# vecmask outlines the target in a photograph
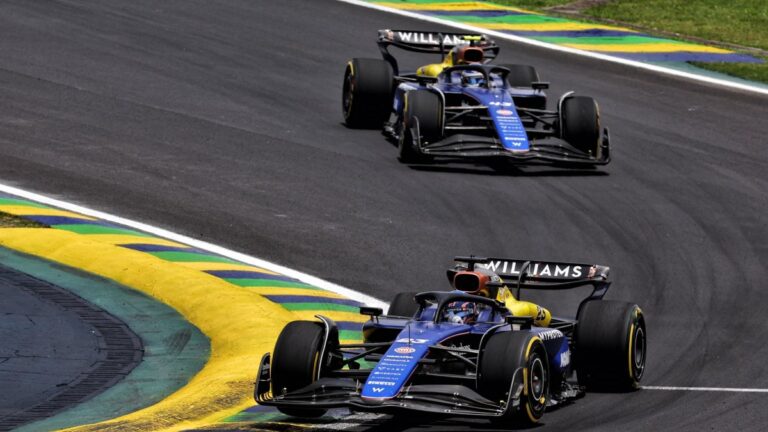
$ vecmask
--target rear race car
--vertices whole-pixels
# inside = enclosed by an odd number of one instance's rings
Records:
[[[336,323],[325,317],[317,315],[318,321],[294,321],[285,327],[278,339],[273,352],[265,354],[260,364],[254,396],[258,403],[277,407],[282,413],[299,417],[322,416],[329,408],[344,407],[361,411],[386,412],[427,412],[470,417],[481,417],[516,423],[537,423],[547,408],[581,396],[585,390],[634,390],[643,374],[645,365],[645,322],[640,308],[633,304],[602,300],[609,286],[608,267],[582,264],[537,262],[492,258],[458,257],[456,266],[448,271],[454,290],[398,295],[390,306],[389,315],[382,315],[381,309],[363,307],[360,312],[371,317],[363,326],[363,343],[340,345]],[[520,289],[559,290],[585,285],[593,287],[592,293],[582,301],[574,319],[552,317],[547,327],[538,326],[536,316],[514,316],[495,294],[500,289]],[[490,268],[507,270],[493,272],[498,278],[488,279]]]
[[[608,130],[601,126],[597,102],[590,97],[568,92],[560,97],[554,110],[547,110],[546,82],[540,82],[536,69],[529,65],[489,63],[498,55],[499,47],[484,35],[393,30],[379,30],[378,43],[383,59],[354,58],[348,62],[344,77],[342,106],[345,123],[352,128],[382,128],[385,135],[397,144],[400,161],[407,163],[432,161],[436,158],[459,160],[510,161],[522,163],[556,163],[580,166],[604,165],[610,162],[610,142]],[[424,66],[413,72],[401,72],[397,61],[389,51],[391,46],[414,52],[440,54],[442,62]]]

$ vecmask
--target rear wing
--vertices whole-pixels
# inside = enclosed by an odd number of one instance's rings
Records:
[[[496,57],[500,49],[498,45],[486,35],[480,34],[441,32],[429,32],[409,30],[399,30],[383,29],[378,31],[377,43],[384,59],[391,64],[395,75],[399,74],[397,62],[388,50],[389,46],[394,46],[409,51],[424,53],[440,54],[444,57],[454,46],[469,45],[481,48],[485,54],[485,58],[489,61]]]
[[[612,282],[608,278],[610,270],[608,266],[593,264],[570,263],[486,257],[466,256],[456,256],[455,260],[457,267],[472,271],[479,267],[493,272],[501,278],[501,282],[489,282],[489,286],[503,286],[519,289],[556,290],[569,289],[581,286],[591,285],[594,289],[589,299],[602,298]]]
[[[384,29],[378,31],[378,44],[393,45],[406,50],[428,53],[445,53],[455,46],[464,45],[472,45],[484,48],[497,45],[485,35],[481,34],[455,33],[441,32],[428,32],[408,30],[396,30]]]

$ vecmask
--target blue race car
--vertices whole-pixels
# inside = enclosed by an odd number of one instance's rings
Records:
[[[578,166],[604,165],[610,162],[609,133],[600,124],[598,105],[594,99],[569,92],[559,98],[556,110],[547,110],[546,83],[540,82],[535,67],[528,65],[496,65],[488,63],[498,55],[499,47],[484,35],[393,30],[379,30],[378,43],[383,59],[356,58],[349,61],[346,68],[343,87],[342,108],[346,125],[353,128],[380,128],[398,147],[400,161],[407,163],[428,162],[436,158],[484,160],[489,162],[504,160],[528,163],[557,163]],[[400,72],[398,62],[389,51],[390,46],[422,53],[441,54],[441,62],[420,67],[414,72]]]
[[[381,309],[361,307],[361,313],[371,317],[363,326],[363,343],[341,344],[336,324],[327,317],[317,316],[318,321],[293,321],[283,329],[272,353],[262,356],[254,396],[258,404],[275,406],[283,413],[299,417],[320,417],[330,408],[345,407],[356,410],[378,412],[419,411],[459,416],[482,417],[520,423],[536,423],[548,408],[581,396],[585,390],[629,391],[636,388],[644,373],[646,345],[645,321],[639,306],[630,303],[602,300],[609,286],[607,266],[526,261],[496,258],[457,257],[455,266],[447,271],[454,290],[444,292],[400,293],[394,299],[386,316]],[[520,289],[561,290],[590,285],[593,292],[580,303],[575,319],[553,317],[536,307],[529,313],[512,313],[519,305]]]

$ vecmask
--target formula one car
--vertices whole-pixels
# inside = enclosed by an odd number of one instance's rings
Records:
[[[496,65],[488,63],[499,53],[499,47],[484,35],[393,30],[379,30],[378,43],[383,59],[354,58],[348,62],[344,77],[342,105],[345,124],[353,128],[383,128],[384,134],[398,145],[400,162],[427,162],[436,157],[457,159],[510,160],[518,162],[561,163],[590,166],[607,164],[610,160],[608,129],[601,129],[598,106],[594,99],[569,92],[560,97],[556,110],[546,110],[548,83],[540,82],[535,67],[528,65]],[[441,63],[427,65],[412,73],[400,72],[397,61],[388,50],[390,46],[422,53],[441,54]]]
[[[602,299],[609,287],[608,266],[526,261],[496,258],[456,257],[457,264],[447,272],[454,290],[397,295],[390,306],[389,315],[382,315],[382,309],[361,306],[360,312],[371,317],[363,326],[363,343],[340,344],[337,326],[331,319],[317,315],[318,321],[293,321],[283,329],[272,353],[262,356],[254,396],[258,404],[276,406],[282,413],[299,417],[322,416],[328,408],[343,407],[361,411],[388,412],[414,411],[487,418],[519,423],[536,423],[548,408],[581,396],[585,390],[631,391],[637,387],[645,368],[646,338],[644,317],[638,305]],[[508,306],[515,289],[519,300],[520,290],[562,290],[587,285],[594,289],[579,305],[575,319],[547,317],[545,327],[537,326],[539,316],[512,315]]]

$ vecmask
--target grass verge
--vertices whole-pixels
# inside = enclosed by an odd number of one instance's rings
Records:
[[[645,32],[671,38],[705,44],[709,41],[718,44],[723,44],[729,49],[762,58],[765,62],[757,64],[743,63],[713,63],[695,62],[695,66],[745,79],[768,83],[768,0],[732,0],[727,2],[719,0],[583,0],[578,2],[559,0],[495,0],[496,3],[535,10],[550,14],[560,15],[557,9],[553,10],[548,8],[567,5],[568,10],[575,12],[565,15],[578,19],[590,18],[619,25],[625,24]]]
[[[44,228],[49,226],[42,224],[17,216],[2,212],[0,212],[0,228],[18,227],[31,228],[37,227]]]

